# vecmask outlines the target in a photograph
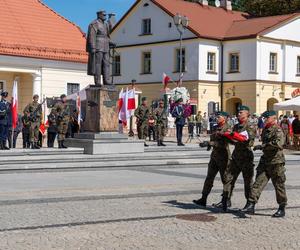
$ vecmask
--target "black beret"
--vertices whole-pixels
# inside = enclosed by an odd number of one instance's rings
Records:
[[[8,92],[7,91],[3,91],[1,94],[1,96],[6,97],[8,96]]]

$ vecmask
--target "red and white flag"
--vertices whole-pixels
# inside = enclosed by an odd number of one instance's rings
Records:
[[[129,118],[131,117],[129,116],[132,116],[136,108],[135,95],[135,90],[134,88],[128,91],[128,102],[127,107]]]
[[[17,126],[18,118],[18,81],[15,79],[13,86],[12,97],[12,108],[11,106],[12,112],[12,126],[14,130]]]
[[[119,114],[119,120],[123,122],[124,126],[128,125],[127,124],[128,114],[128,90],[127,88],[125,92],[123,92],[123,89],[120,93],[119,106],[120,109]]]
[[[119,94],[119,95],[118,105],[119,113],[123,105],[123,88],[122,88]]]
[[[76,101],[76,109],[78,113],[77,119],[79,127],[80,127],[81,121],[81,99],[78,91]]]
[[[171,78],[167,75],[164,73],[163,74],[163,78],[162,82],[164,86],[164,89],[166,89],[168,85],[169,81],[170,83]]]

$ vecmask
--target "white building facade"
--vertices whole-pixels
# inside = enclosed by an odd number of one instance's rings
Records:
[[[220,108],[233,114],[241,104],[250,106],[252,112],[260,113],[267,109],[271,109],[274,103],[291,98],[292,91],[300,87],[300,33],[295,31],[300,29],[300,16],[296,14],[288,16],[261,18],[247,20],[235,12],[214,7],[204,6],[198,3],[188,3],[182,0],[176,0],[172,6],[170,0],[141,0],[136,2],[116,26],[112,35],[112,40],[118,45],[116,62],[118,66],[113,69],[115,83],[121,86],[131,84],[132,79],[137,80],[137,87],[142,90],[144,95],[152,99],[158,98],[162,87],[162,73],[169,75],[175,82],[179,80],[179,34],[173,20],[173,16],[177,13],[186,15],[190,20],[190,24],[183,37],[183,63],[184,71],[183,85],[188,88],[192,98],[197,102],[198,110],[211,113],[215,109]],[[204,30],[198,22],[202,22],[201,13],[215,15],[219,13],[223,15],[236,15],[237,20],[233,20],[228,29],[223,31],[218,27],[218,22],[211,25],[210,29]],[[224,36],[218,37],[209,33],[212,28]],[[175,87],[175,83],[169,83],[170,88]]]

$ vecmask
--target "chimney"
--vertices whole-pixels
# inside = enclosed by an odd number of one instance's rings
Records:
[[[198,2],[204,6],[208,6],[208,0],[199,0]]]
[[[220,3],[220,7],[224,8],[226,10],[230,10],[231,12],[232,8],[232,4],[231,0],[221,0]]]

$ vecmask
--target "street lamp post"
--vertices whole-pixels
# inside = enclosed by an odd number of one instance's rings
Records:
[[[182,65],[183,60],[182,55],[183,57],[183,47],[182,45],[183,35],[189,24],[189,21],[187,17],[185,16],[181,16],[181,15],[177,13],[174,17],[174,23],[179,33],[180,37],[180,41],[179,62],[179,80],[181,81],[183,69]],[[181,85],[181,82],[180,83]]]

